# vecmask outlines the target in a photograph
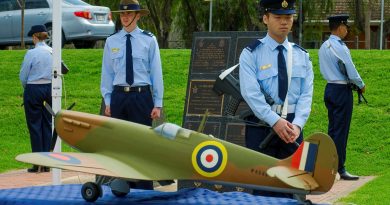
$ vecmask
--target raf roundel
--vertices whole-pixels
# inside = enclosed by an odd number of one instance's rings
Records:
[[[227,158],[228,158],[226,149],[222,143],[215,141],[205,141],[196,146],[192,154],[192,164],[195,170],[201,175],[207,177],[215,177],[222,173],[226,166],[227,162]]]
[[[68,155],[60,153],[53,153],[49,152],[51,153],[44,152],[46,153],[42,153],[42,155],[46,156],[52,159],[67,163],[72,164],[81,164],[81,161],[78,159],[70,155]]]

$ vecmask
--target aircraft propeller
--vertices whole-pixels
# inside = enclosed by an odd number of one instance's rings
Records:
[[[52,138],[50,147],[50,151],[51,153],[54,149],[58,136],[57,131],[56,133],[56,129],[54,129],[52,136]],[[44,105],[48,112],[54,117],[56,116],[56,114],[48,103],[44,102]],[[73,102],[67,109],[67,110],[71,110],[75,105],[77,103]]]

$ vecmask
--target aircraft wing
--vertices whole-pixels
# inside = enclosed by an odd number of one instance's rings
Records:
[[[87,173],[108,176],[123,178],[134,179],[150,179],[148,177],[138,171],[134,168],[129,165],[117,160],[98,153],[64,153],[42,152],[36,153],[30,153],[18,155],[16,158],[16,160],[27,163],[44,166]]]
[[[277,166],[271,168],[267,170],[267,174],[272,177],[276,177],[288,185],[293,187],[305,190],[313,190],[319,186],[318,184],[312,176],[308,172],[288,167],[282,166]]]

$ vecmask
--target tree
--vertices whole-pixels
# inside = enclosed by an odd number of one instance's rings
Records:
[[[148,9],[150,13],[149,17],[143,17],[139,22],[140,27],[144,29],[149,30],[156,35],[158,41],[161,48],[168,48],[168,40],[171,29],[172,19],[173,15],[172,10],[173,3],[178,0],[166,0],[162,1],[148,0],[139,0],[141,7]],[[118,5],[120,4],[120,0],[90,0],[86,2],[96,5],[103,5],[108,7],[112,10],[118,10]],[[113,16],[113,20],[116,24],[117,29],[121,28],[119,16],[115,14]]]
[[[19,6],[21,9],[21,35],[20,33],[21,37],[21,47],[22,49],[25,48],[24,35],[24,16],[25,4],[25,0],[17,0],[17,2]]]
[[[357,35],[362,32],[366,33],[365,34],[365,49],[370,49],[371,45],[371,16],[372,12],[371,12],[375,6],[376,5],[380,5],[378,0],[354,0],[352,4],[351,5],[351,9],[354,13],[354,17],[355,23],[354,21],[355,32]]]
[[[174,0],[157,1],[153,0],[145,0],[147,7],[150,11],[150,16],[157,34],[157,38],[160,46],[162,48],[168,48],[168,40],[171,29],[172,20],[171,15],[172,17],[172,5],[174,1]]]
[[[259,9],[257,0],[213,0],[213,10],[212,23],[213,31],[251,31],[258,30],[261,25],[259,17]],[[181,34],[183,40],[185,40],[185,46],[190,48],[192,40],[192,33],[199,31],[207,31],[209,23],[209,2],[202,0],[180,0],[175,12],[176,14],[174,21],[174,23],[177,29]]]
[[[318,20],[326,19],[330,12],[334,6],[334,0],[324,0],[306,1],[302,0],[303,13],[302,11],[303,16],[298,18],[303,18],[303,24],[305,24],[303,32],[303,42],[306,42],[303,47],[311,47],[309,48],[319,47],[320,43],[316,44],[316,42],[321,42],[322,38],[323,29],[323,25],[320,23],[318,23]],[[296,22],[293,28],[294,32],[298,30]],[[299,2],[297,0],[297,5]],[[297,11],[298,13],[298,8]]]

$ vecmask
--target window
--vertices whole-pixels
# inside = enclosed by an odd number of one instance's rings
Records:
[[[80,0],[63,0],[67,3],[73,5],[90,5]]]
[[[32,9],[45,8],[49,8],[49,6],[47,2],[47,0],[26,0],[25,5],[25,9]]]
[[[175,138],[177,133],[181,127],[177,125],[170,123],[165,123],[161,125],[155,128],[154,127],[155,132],[156,132],[160,135],[164,137],[169,139],[173,139]]]

